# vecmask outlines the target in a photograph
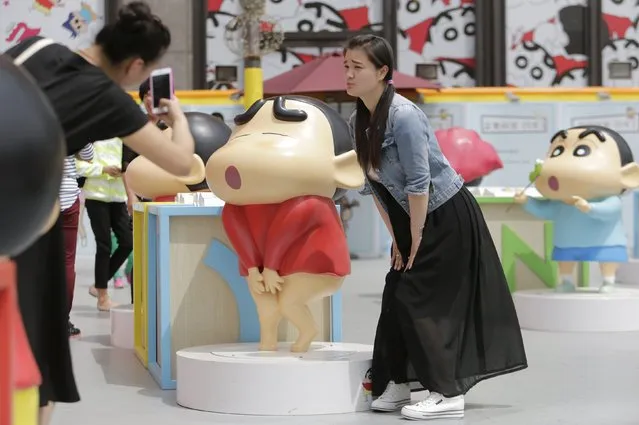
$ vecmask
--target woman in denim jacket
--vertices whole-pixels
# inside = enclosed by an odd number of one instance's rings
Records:
[[[371,408],[381,411],[401,410],[403,416],[413,419],[429,419],[447,417],[464,417],[464,394],[479,381],[526,368],[527,360],[515,309],[497,252],[479,206],[442,154],[426,116],[419,107],[395,92],[392,82],[393,64],[391,47],[383,38],[370,35],[359,35],[350,40],[344,52],[348,94],[357,98],[357,108],[351,117],[350,124],[360,164],[368,177],[362,194],[372,194],[380,214],[393,238],[390,270],[387,274],[374,348],[372,375],[374,401]],[[410,405],[410,382],[418,382],[429,395],[417,404]]]

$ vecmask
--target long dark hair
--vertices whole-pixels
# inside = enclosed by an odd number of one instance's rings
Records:
[[[389,110],[395,93],[394,86],[389,83],[393,77],[394,64],[392,47],[385,39],[374,35],[358,35],[348,41],[344,50],[344,54],[349,50],[359,49],[365,52],[371,63],[379,70],[385,65],[389,70],[384,78],[385,88],[372,116],[362,100],[358,98],[356,104],[355,136],[356,148],[359,163],[366,173],[370,167],[378,168],[381,160],[381,147],[384,137]]]

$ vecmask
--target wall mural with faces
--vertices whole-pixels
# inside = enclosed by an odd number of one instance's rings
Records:
[[[550,86],[579,87],[588,86],[588,66],[587,37],[593,37],[584,31],[588,18],[585,0],[508,0],[506,4],[506,82],[508,86],[529,87],[546,87]],[[597,35],[602,46],[609,42],[608,28],[603,17],[601,24],[602,32]]]
[[[46,36],[66,45],[73,49],[80,49],[88,47],[104,24],[104,0],[0,0],[0,53],[27,38],[38,35]]]
[[[445,87],[466,87],[475,85],[475,0],[399,0],[398,23],[400,32],[398,36],[398,71],[415,76],[416,65],[421,63],[438,62],[438,80]]]
[[[277,21],[285,32],[305,32],[358,30],[368,28],[379,29],[382,18],[381,0],[327,0],[321,1],[299,0],[266,0],[266,14],[271,20]],[[210,89],[221,89],[242,86],[242,57],[231,51],[225,43],[225,25],[241,12],[240,0],[209,0],[207,23],[207,78]],[[264,79],[268,79],[309,61],[323,54],[342,50],[338,48],[325,49],[313,48],[280,49],[282,50],[266,55],[262,61]],[[238,81],[230,85],[216,80],[215,68],[220,65],[238,66]]]
[[[602,15],[607,27],[609,41],[602,51],[602,60],[603,82],[603,86],[637,86],[639,83],[639,34],[638,30],[639,12],[639,1],[635,0],[602,0]],[[609,64],[613,62],[625,62],[631,64],[632,76],[631,80],[615,80],[610,78]]]

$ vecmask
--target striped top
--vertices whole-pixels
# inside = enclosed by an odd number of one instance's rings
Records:
[[[76,159],[76,165],[78,174],[87,178],[83,187],[85,199],[94,200],[110,203],[123,202],[127,202],[127,194],[122,177],[113,177],[103,171],[105,167],[113,166],[119,169],[122,163],[122,141],[118,138],[115,138],[107,140],[94,142],[95,157],[92,163]]]
[[[65,157],[64,164],[63,175],[59,194],[61,211],[65,211],[73,205],[77,199],[80,193],[77,180],[77,173],[75,159],[75,155]],[[83,149],[79,151],[78,156],[83,160],[88,161],[92,161],[94,156],[93,144],[87,144]]]

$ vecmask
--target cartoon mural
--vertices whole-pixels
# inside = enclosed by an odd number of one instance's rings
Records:
[[[416,64],[439,61],[439,80],[445,86],[475,86],[474,70],[475,66],[475,17],[474,0],[430,0],[426,2],[414,0],[400,0],[398,14],[399,28],[398,69],[402,72],[415,76]],[[377,30],[382,30],[382,2],[374,0],[327,0],[321,1],[299,0],[266,0],[266,14],[280,25],[284,31],[303,32],[358,30],[370,28]],[[214,74],[216,65],[242,66],[242,58],[227,47],[225,40],[225,25],[241,12],[239,2],[231,0],[209,0],[209,11],[207,23],[208,80],[210,88],[229,88],[227,84],[217,81]],[[264,79],[266,79],[287,71],[320,55],[341,50],[337,48],[324,49],[314,48],[296,48],[284,50],[266,55],[263,60]],[[238,81],[232,86],[241,87],[241,72]]]
[[[398,23],[400,31],[398,38],[398,70],[409,75],[415,75],[417,64],[439,62],[438,80],[445,87],[466,87],[475,85],[475,0],[432,0],[428,1],[406,0],[399,0]]]
[[[0,53],[27,38],[38,35],[46,36],[66,45],[73,49],[81,49],[89,46],[104,22],[104,0],[29,0],[4,0],[0,5]]]
[[[585,27],[588,20],[586,0],[513,0],[507,2],[506,15],[506,62],[507,84],[511,86],[542,87],[554,86],[571,87],[588,86],[588,69],[589,65]],[[602,19],[602,31],[598,36],[603,46],[610,41],[606,19]],[[608,1],[617,4],[620,0]]]
[[[379,28],[381,20],[381,2],[373,0],[330,0],[320,1],[298,0],[266,0],[266,14],[270,20],[277,22],[285,32],[307,32],[357,30],[365,28]],[[215,79],[215,67],[224,65],[242,67],[242,57],[230,50],[225,41],[225,26],[242,11],[239,2],[231,0],[209,0],[209,9],[207,23],[207,78],[210,88],[242,87],[242,76],[240,71],[238,77],[239,81],[229,85]],[[317,48],[293,48],[271,53],[264,57],[262,65],[265,79],[273,77],[324,54],[342,50],[338,48],[321,49]]]
[[[639,83],[639,35],[637,29],[639,18],[639,3],[635,0],[602,0],[602,7],[603,19],[606,24],[610,41],[603,50],[602,57],[603,86],[637,86]],[[615,80],[610,78],[609,65],[613,62],[625,62],[631,64],[632,74],[631,80]]]

